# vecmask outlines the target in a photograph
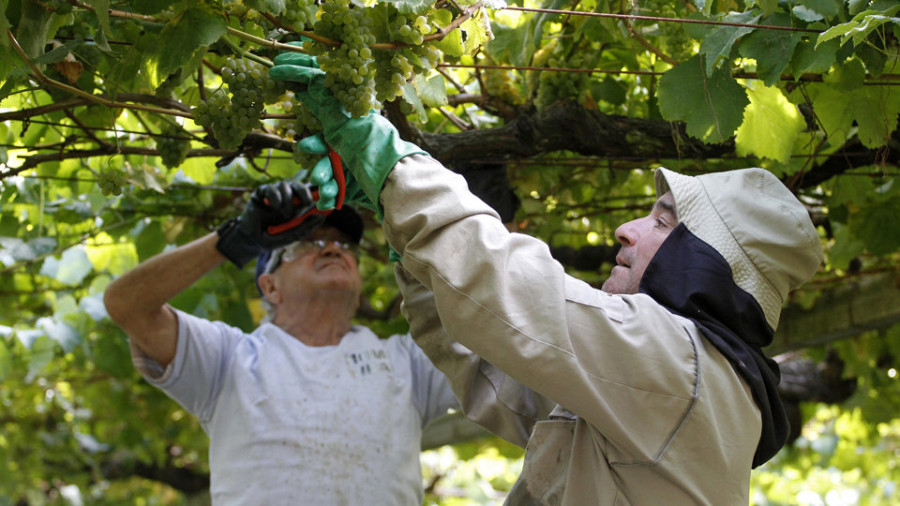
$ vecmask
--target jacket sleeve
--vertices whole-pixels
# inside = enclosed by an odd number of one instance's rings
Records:
[[[391,170],[381,195],[386,239],[401,256],[403,268],[433,292],[439,320],[448,337],[530,389],[554,401],[589,423],[621,453],[621,459],[631,461],[653,459],[673,436],[696,397],[699,373],[695,343],[682,322],[645,295],[611,296],[567,275],[543,242],[523,234],[509,233],[493,210],[469,192],[465,180],[425,155],[413,155],[403,159]],[[461,360],[458,376],[466,378],[461,388],[471,387],[473,372],[479,370],[478,358],[470,357],[472,364]]]
[[[498,369],[474,354],[463,345],[451,341],[444,330],[437,312],[433,294],[398,264],[395,268],[395,273],[403,298],[402,310],[410,325],[410,332],[417,344],[447,378],[467,417],[507,441],[522,447],[526,445],[535,423],[549,414],[555,403],[540,395],[504,374]]]

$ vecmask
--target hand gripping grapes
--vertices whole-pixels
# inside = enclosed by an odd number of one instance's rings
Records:
[[[219,237],[215,247],[229,260],[240,267],[267,250],[287,245],[308,236],[324,219],[324,214],[316,209],[312,194],[308,188],[295,182],[283,181],[279,183],[262,185],[255,190],[241,215],[228,221],[217,229]]]
[[[402,140],[393,125],[386,119],[377,114],[369,114],[360,118],[353,118],[325,86],[325,72],[319,69],[314,57],[305,54],[289,52],[277,56],[269,73],[272,78],[294,84],[290,86],[297,98],[322,122],[324,142],[342,158],[346,184],[346,200],[373,209],[380,221],[383,212],[379,200],[384,182],[392,168],[401,158],[414,154],[426,154],[420,147]],[[313,171],[312,183],[324,188],[332,178],[324,164],[320,162]],[[312,141],[308,138],[301,141],[301,149],[313,153],[322,151],[321,139]]]

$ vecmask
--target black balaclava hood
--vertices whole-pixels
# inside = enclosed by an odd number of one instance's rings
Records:
[[[771,343],[775,331],[769,325],[762,309],[753,297],[734,283],[731,269],[723,256],[712,247],[692,234],[684,224],[680,224],[669,235],[648,265],[640,284],[639,291],[646,294],[674,313],[692,320],[704,335],[728,360],[749,385],[762,416],[762,433],[753,461],[754,468],[768,461],[785,443],[790,428],[777,388],[780,378],[780,369],[774,361],[763,354],[761,348]]]

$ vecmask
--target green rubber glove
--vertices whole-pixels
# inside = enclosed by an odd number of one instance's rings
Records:
[[[274,60],[275,66],[270,69],[269,74],[273,79],[295,83],[292,88],[296,96],[322,123],[324,139],[341,156],[346,173],[349,173],[374,206],[377,217],[381,221],[383,214],[379,197],[388,174],[396,163],[404,157],[414,154],[427,154],[424,150],[413,144],[402,140],[393,125],[380,115],[372,113],[360,118],[353,118],[327,88],[325,72],[319,69],[314,57],[305,54],[289,52],[278,55]]]
[[[338,186],[333,174],[331,162],[328,156],[329,150],[321,134],[314,134],[303,139],[295,144],[295,149],[311,154],[315,154],[324,156],[312,169],[310,179],[311,184],[318,186],[319,190],[317,205],[318,209],[323,210],[333,209],[336,203],[336,198],[338,194]],[[377,207],[368,197],[353,177],[345,170],[345,193],[344,202],[354,204],[377,212]]]

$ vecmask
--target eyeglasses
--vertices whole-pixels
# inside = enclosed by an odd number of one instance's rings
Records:
[[[317,253],[331,245],[335,246],[343,253],[351,254],[357,261],[359,257],[359,246],[354,243],[347,242],[331,239],[306,239],[289,244],[282,249],[278,263],[285,262],[289,262],[311,253]],[[271,266],[271,270],[274,270],[278,264]]]

